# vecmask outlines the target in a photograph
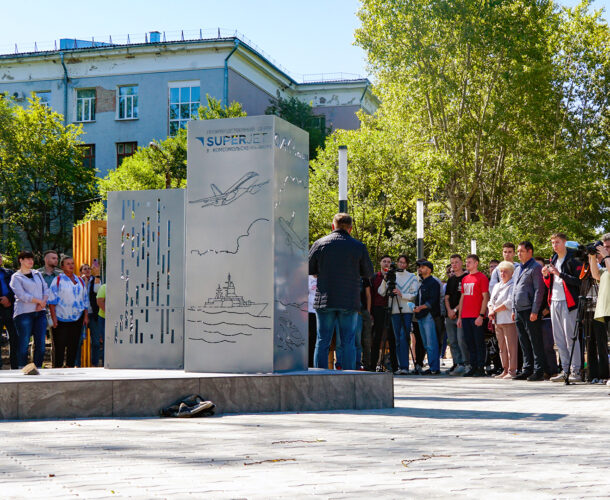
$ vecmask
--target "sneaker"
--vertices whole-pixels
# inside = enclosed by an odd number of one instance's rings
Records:
[[[486,372],[484,368],[477,368],[474,373],[473,376],[476,377],[483,377],[487,376]]]
[[[544,377],[542,373],[535,373],[527,377],[527,381],[543,381],[544,379]]]
[[[429,369],[424,370],[421,374],[424,375],[428,375],[432,374],[432,371]]]
[[[405,369],[399,369],[394,372],[395,375],[408,375],[409,373],[409,371]]]
[[[582,379],[580,375],[578,374],[571,374],[569,377],[569,381],[572,382],[582,382]]]
[[[457,365],[457,366],[454,370],[450,375],[455,376],[462,376],[465,372],[466,371],[464,365]]]
[[[381,365],[377,365],[376,368],[376,370],[374,371],[378,372],[382,372],[384,371],[382,366]]]
[[[463,377],[474,377],[476,372],[476,370],[471,368],[472,369],[467,370],[463,375]]]
[[[533,374],[526,372],[520,372],[513,377],[512,376],[513,380],[528,380],[526,379],[532,375]]]
[[[561,371],[560,373],[550,378],[550,381],[553,382],[564,382],[565,380],[566,375],[564,371]]]
[[[450,375],[454,372],[458,365],[454,364],[446,373]]]
[[[430,375],[441,375],[441,371],[439,370],[434,370],[430,372]]]

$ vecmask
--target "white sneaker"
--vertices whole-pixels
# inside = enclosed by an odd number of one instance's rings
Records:
[[[553,382],[564,382],[565,380],[565,375],[566,375],[564,371],[562,371],[557,375],[555,376],[550,378],[550,381]]]
[[[569,381],[572,382],[582,382],[582,379],[580,375],[578,374],[571,374],[569,378]]]
[[[395,375],[408,375],[409,373],[409,371],[405,369],[399,369],[394,372]]]

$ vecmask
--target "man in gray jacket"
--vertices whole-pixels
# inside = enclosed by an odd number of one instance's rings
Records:
[[[309,253],[309,274],[317,277],[317,287],[314,301],[314,305],[317,321],[317,336],[314,354],[314,368],[328,368],[328,355],[333,332],[336,326],[343,348],[343,369],[355,370],[356,355],[354,338],[358,315],[361,306],[360,295],[361,278],[370,278],[373,274],[373,267],[365,245],[351,237],[352,219],[348,214],[340,213],[333,216],[332,233],[316,241],[312,246]]]
[[[512,317],[516,322],[518,333],[519,341],[523,354],[523,364],[522,371],[512,378],[518,380],[539,381],[544,380],[544,369],[545,363],[541,321],[539,314],[546,290],[542,276],[541,267],[533,257],[533,244],[527,240],[518,244],[517,253],[521,265],[516,267],[513,277],[514,284],[513,291],[513,308]]]

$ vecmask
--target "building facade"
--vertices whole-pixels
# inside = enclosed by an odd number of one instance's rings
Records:
[[[7,93],[23,105],[27,105],[27,98],[35,94],[47,105],[64,116],[65,122],[83,124],[86,159],[103,176],[139,147],[174,134],[189,121],[208,94],[224,103],[240,102],[248,115],[263,115],[273,99],[295,97],[312,104],[314,113],[324,117],[326,124],[334,129],[355,129],[360,125],[355,113],[360,109],[372,114],[379,105],[367,79],[356,79],[299,83],[246,42],[235,36],[192,40],[160,41],[158,33],[152,32],[146,43],[120,45],[62,40],[58,50],[0,55],[0,93]]]

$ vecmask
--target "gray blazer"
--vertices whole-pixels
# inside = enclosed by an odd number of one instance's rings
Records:
[[[542,267],[533,258],[516,268],[513,277],[514,284],[513,289],[513,312],[525,311],[531,309],[531,313],[538,314],[545,297],[546,287],[544,283],[541,271]]]

